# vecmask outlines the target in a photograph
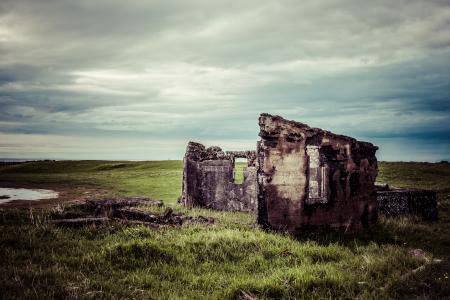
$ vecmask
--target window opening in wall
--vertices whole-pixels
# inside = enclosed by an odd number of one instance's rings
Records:
[[[306,203],[308,204],[323,203],[328,203],[328,168],[326,160],[324,156],[320,154],[320,148],[317,146],[312,146],[310,145],[306,147],[306,152],[308,159],[308,187]]]
[[[235,158],[234,167],[234,183],[238,184],[242,184],[244,180],[244,170],[247,166],[247,159],[245,158]]]

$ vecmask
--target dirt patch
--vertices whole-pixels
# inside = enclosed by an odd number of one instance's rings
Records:
[[[107,191],[92,187],[82,186],[78,186],[71,184],[55,184],[47,183],[43,184],[37,183],[32,183],[2,182],[0,187],[9,188],[43,189],[49,189],[59,193],[59,197],[52,199],[43,199],[38,201],[18,200],[0,204],[0,208],[16,208],[21,207],[46,208],[55,206],[59,204],[73,204],[82,203],[92,198],[100,198],[105,195],[106,195]]]

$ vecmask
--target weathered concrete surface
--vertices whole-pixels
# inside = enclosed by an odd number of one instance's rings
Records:
[[[189,142],[184,159],[183,182],[181,202],[188,207],[192,207],[196,206],[210,208],[218,210],[247,211],[256,211],[258,190],[257,179],[256,155],[255,151],[251,151],[229,152],[225,153],[218,147],[211,147],[207,149],[201,144],[193,142]],[[238,184],[234,183],[234,163],[237,157],[248,158],[248,165],[244,172],[244,180],[242,184]]]
[[[438,214],[436,196],[436,192],[428,190],[391,188],[387,187],[377,191],[377,199],[379,207],[379,212],[387,216],[391,216],[408,215],[408,214],[420,216],[424,221],[434,221],[438,219]]]
[[[259,119],[261,141],[258,144],[257,154],[258,158],[258,183],[259,187],[258,202],[258,222],[265,227],[280,230],[286,230],[292,233],[297,233],[306,228],[327,227],[357,230],[363,227],[367,227],[376,222],[377,216],[377,201],[374,183],[377,175],[377,160],[374,154],[378,148],[370,143],[358,141],[350,137],[334,134],[330,132],[308,126],[302,123],[286,120],[280,117],[267,114],[262,114]]]

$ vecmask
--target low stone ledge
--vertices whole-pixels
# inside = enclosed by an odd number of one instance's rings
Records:
[[[388,216],[411,215],[415,215],[419,216],[426,221],[434,221],[438,219],[437,203],[436,198],[436,192],[430,190],[412,189],[404,189],[395,188],[387,190],[377,190],[377,199],[380,213]]]

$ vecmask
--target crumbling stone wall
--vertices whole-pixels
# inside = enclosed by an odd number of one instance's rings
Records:
[[[201,143],[189,142],[186,151],[184,162],[182,192],[181,202],[188,207],[202,207],[220,210],[243,211],[256,211],[258,190],[257,180],[256,151],[237,151],[224,153],[220,147],[211,147],[206,149]],[[244,180],[242,184],[234,183],[234,168],[235,158],[247,158],[248,164],[244,171]]]
[[[259,224],[266,228],[288,231],[295,234],[307,228],[328,227],[355,230],[369,226],[376,222],[378,210],[383,214],[390,216],[405,214],[416,214],[427,220],[437,220],[436,193],[431,191],[406,189],[375,188],[377,172],[376,146],[370,143],[358,141],[353,138],[310,127],[305,124],[262,113],[259,119],[261,141],[258,142],[257,151],[231,151],[224,153],[220,147],[205,148],[202,144],[192,142],[188,144],[184,159],[183,182],[181,202],[188,207],[197,206],[220,210],[245,211],[257,211]],[[248,165],[244,172],[244,181],[241,185],[234,182],[234,164],[236,158],[247,158]]]
[[[258,222],[265,227],[297,233],[305,228],[328,227],[355,230],[372,225],[377,220],[377,201],[374,183],[377,175],[377,160],[374,154],[378,148],[370,143],[358,141],[350,137],[335,134],[316,128],[312,128],[302,123],[286,120],[280,117],[267,114],[262,114],[259,119],[261,139],[258,144],[257,154],[258,162],[258,183],[259,187],[258,202]]]
[[[424,221],[433,221],[437,220],[438,216],[436,192],[428,190],[415,189],[411,189],[389,188],[387,185],[382,187],[377,186],[377,199],[379,207],[379,212],[387,216],[414,215],[421,217]]]

